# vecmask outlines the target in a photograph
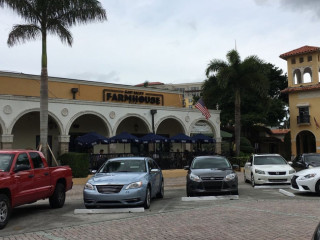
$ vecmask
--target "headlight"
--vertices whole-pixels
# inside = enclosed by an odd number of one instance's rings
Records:
[[[142,181],[138,181],[140,182],[135,182],[131,183],[125,188],[126,190],[129,189],[133,189],[140,188],[142,185]]]
[[[190,180],[197,182],[201,182],[201,178],[198,176],[192,173],[189,175]]]
[[[289,171],[289,174],[292,174],[296,172],[293,168],[292,170]]]
[[[225,180],[230,181],[236,178],[236,174],[233,173],[228,175],[225,177]]]
[[[313,174],[308,174],[302,177],[301,180],[304,180],[312,178],[316,176],[316,173],[311,173]]]
[[[313,168],[313,166],[312,165],[308,165],[308,168]]]
[[[94,186],[91,184],[87,182],[84,187],[85,189],[94,190]]]
[[[260,174],[265,174],[265,172],[261,170],[257,169],[255,169],[255,173]]]

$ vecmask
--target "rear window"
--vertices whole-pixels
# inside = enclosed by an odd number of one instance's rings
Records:
[[[231,168],[231,165],[227,159],[222,157],[209,157],[207,158],[197,158],[193,160],[191,167],[193,169],[202,169],[219,168]]]
[[[14,154],[0,154],[0,172],[8,172],[10,169],[12,163],[13,157],[14,159]]]

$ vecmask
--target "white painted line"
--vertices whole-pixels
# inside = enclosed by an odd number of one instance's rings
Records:
[[[287,196],[291,197],[295,197],[295,195],[293,193],[286,191],[282,189],[279,189],[279,192]]]
[[[272,189],[285,188],[289,188],[292,186],[290,185],[258,185],[260,186],[255,186],[254,189]]]
[[[239,195],[228,195],[226,196],[207,196],[191,197],[183,197],[182,196],[181,201],[203,201],[220,200],[237,200],[239,199]]]
[[[74,214],[102,214],[119,213],[131,213],[144,212],[144,208],[113,208],[111,209],[76,209],[74,210]]]

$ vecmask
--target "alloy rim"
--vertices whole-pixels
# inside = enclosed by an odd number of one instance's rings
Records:
[[[6,220],[8,212],[8,208],[6,203],[5,201],[1,201],[0,204],[0,222],[4,222]]]

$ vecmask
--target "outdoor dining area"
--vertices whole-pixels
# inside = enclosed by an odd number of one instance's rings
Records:
[[[96,170],[108,159],[116,157],[141,156],[152,157],[162,169],[171,169],[182,168],[190,163],[194,156],[215,154],[215,139],[211,137],[200,133],[189,136],[181,133],[171,137],[167,137],[151,133],[139,137],[126,132],[123,132],[110,138],[108,138],[95,132],[91,132],[76,138],[76,143],[79,147],[77,151],[90,153],[90,166],[91,170]]]

